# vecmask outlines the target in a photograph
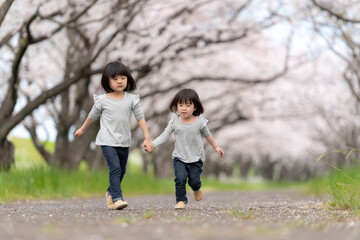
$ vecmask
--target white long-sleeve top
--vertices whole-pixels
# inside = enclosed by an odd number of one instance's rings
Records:
[[[113,99],[109,98],[106,94],[98,95],[98,96],[94,94],[94,104],[89,114],[90,118],[95,121],[100,117],[100,129],[97,135],[96,140],[96,145],[102,145],[118,147],[129,147],[131,144],[131,130],[130,125],[131,113],[133,113],[137,121],[138,121],[144,118],[140,105],[140,97],[134,94],[126,92],[124,98],[120,99]]]
[[[176,115],[176,117],[171,118],[164,132],[153,141],[155,148],[166,141],[171,135],[174,131],[175,141],[175,146],[174,150],[172,154],[173,159],[178,158],[185,163],[189,163],[196,162],[200,160],[205,161],[205,156],[203,144],[202,137],[208,138],[211,134],[207,126],[208,120],[200,116],[197,117],[195,122],[188,124],[181,122],[180,117]]]

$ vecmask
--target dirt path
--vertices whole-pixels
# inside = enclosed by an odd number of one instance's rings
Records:
[[[202,201],[196,202],[191,195],[186,210],[174,210],[174,196],[144,196],[127,198],[130,207],[120,211],[110,211],[106,209],[105,199],[74,199],[47,201],[26,201],[0,205],[0,239],[89,239],[93,240],[110,239],[180,239],[184,240],[201,239],[288,239],[295,240],[299,239],[335,240],[360,239],[360,218],[347,211],[328,210],[323,203],[323,199],[303,195],[295,191],[283,190],[270,190],[272,191],[242,192],[227,192],[205,193]]]

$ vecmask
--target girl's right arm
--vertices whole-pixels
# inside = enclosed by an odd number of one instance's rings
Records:
[[[95,120],[93,120],[89,117],[87,117],[87,118],[81,127],[75,131],[75,134],[74,134],[76,138],[80,137],[86,130],[94,121]]]
[[[80,137],[92,123],[98,119],[101,114],[101,106],[99,96],[94,94],[94,104],[88,116],[83,124],[80,128],[76,130],[74,135],[75,135],[76,138]]]
[[[174,119],[171,119],[168,124],[166,128],[162,134],[156,138],[153,142],[153,144],[155,148],[163,143],[169,138],[173,131],[173,125]],[[148,152],[152,152],[152,150]]]

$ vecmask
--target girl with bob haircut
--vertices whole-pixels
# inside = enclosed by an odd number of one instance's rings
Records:
[[[188,201],[186,194],[186,184],[187,180],[194,193],[195,200],[200,201],[203,196],[201,189],[201,183],[200,176],[202,172],[203,163],[205,160],[205,155],[202,141],[202,137],[205,137],[218,154],[222,157],[224,154],[223,150],[217,145],[207,126],[208,120],[200,116],[204,111],[204,109],[197,93],[192,89],[183,89],[175,95],[170,104],[170,111],[176,113],[176,116],[172,117],[163,133],[153,141],[153,145],[149,145],[144,149],[151,153],[153,149],[165,142],[174,131],[175,141],[175,147],[172,154],[175,177],[176,202],[175,209],[184,209]]]
[[[80,137],[92,123],[100,117],[100,129],[96,138],[96,145],[100,145],[109,169],[109,186],[106,193],[106,200],[108,209],[113,210],[118,210],[127,207],[128,203],[124,201],[121,188],[121,183],[125,174],[131,140],[130,119],[132,113],[133,113],[144,135],[145,140],[141,148],[153,147],[150,138],[146,122],[140,106],[140,96],[130,93],[136,89],[136,84],[128,69],[123,63],[117,62],[111,62],[106,65],[101,78],[101,84],[106,93],[98,96],[94,94],[94,104],[87,118],[83,124],[75,133],[75,137]]]
[[[106,66],[101,79],[101,84],[106,93],[110,93],[115,91],[111,88],[109,79],[111,78],[115,78],[117,76],[126,76],[127,78],[127,84],[124,90],[124,91],[131,92],[135,90],[136,90],[136,83],[134,79],[125,65],[119,62],[111,62],[106,65]]]

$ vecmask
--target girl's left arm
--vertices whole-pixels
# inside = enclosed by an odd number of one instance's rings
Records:
[[[153,148],[153,145],[150,139],[150,137],[147,125],[145,120],[144,118],[140,120],[139,119],[138,123],[144,135],[145,140],[144,141],[142,145],[142,147],[144,150],[149,147],[152,148]]]
[[[224,156],[224,151],[218,146],[217,145],[215,141],[215,140],[211,134],[210,136],[206,137],[206,139],[215,150],[221,157]]]
[[[145,140],[144,141],[141,147],[145,150],[149,148],[153,148],[153,144],[151,142],[149,133],[147,125],[145,120],[144,115],[141,109],[140,104],[140,99],[139,95],[133,95],[134,97],[133,105],[132,110],[137,121],[144,135]]]

